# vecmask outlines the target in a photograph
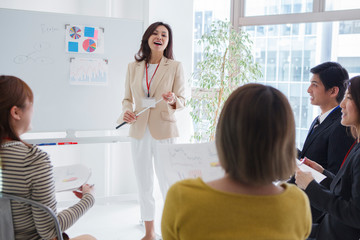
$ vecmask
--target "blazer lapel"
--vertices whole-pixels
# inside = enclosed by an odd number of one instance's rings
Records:
[[[163,56],[160,62],[159,67],[152,81],[150,88],[150,97],[153,97],[156,89],[159,84],[163,78],[164,74],[167,72],[169,65],[168,59],[164,57]]]
[[[134,81],[135,79],[134,85],[136,90],[141,97],[144,98],[145,96],[143,85],[144,78],[145,66],[145,61],[141,61],[143,62],[137,62],[135,72],[134,70],[135,74]]]
[[[347,158],[348,161],[345,162],[343,167],[340,168],[338,172],[335,176],[331,182],[330,187],[330,188],[332,191],[337,184],[341,178],[344,174],[345,169],[346,169],[345,165],[349,164],[349,158],[348,160]]]
[[[303,148],[302,153],[306,152],[307,149],[317,137],[320,134],[326,130],[339,116],[340,113],[341,115],[341,109],[339,108],[337,109],[336,109],[328,116],[326,118],[317,128],[315,128],[311,134],[307,136]],[[312,126],[313,128],[313,123]]]
[[[345,161],[344,165],[340,168],[338,172],[333,179],[330,186],[330,190],[333,190],[340,180],[344,174],[346,174],[345,172],[348,167],[346,166],[349,164],[351,164],[352,158],[353,158],[350,153],[349,155]],[[360,145],[359,146],[358,144],[354,146],[351,152],[357,151]],[[348,157],[351,156],[351,159]]]

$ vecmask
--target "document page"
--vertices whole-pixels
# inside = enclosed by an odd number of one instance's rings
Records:
[[[302,164],[297,158],[296,163],[297,161],[297,166],[302,170],[300,171],[307,172],[311,172],[311,173],[315,180],[319,183],[324,179],[326,178],[326,176],[319,172],[304,164]]]
[[[54,167],[55,190],[57,192],[67,191],[71,191],[79,189],[83,184],[87,183],[87,182],[91,175],[91,172],[89,168],[85,166],[80,164],[75,164],[77,165],[70,165],[66,166]]]

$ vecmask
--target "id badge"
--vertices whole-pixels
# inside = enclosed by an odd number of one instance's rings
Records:
[[[149,108],[147,107],[154,108],[155,108],[156,103],[155,98],[143,98],[142,103],[142,107],[145,108]]]

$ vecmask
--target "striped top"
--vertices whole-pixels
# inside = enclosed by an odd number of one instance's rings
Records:
[[[35,146],[29,147],[18,141],[12,141],[1,144],[0,151],[0,162],[2,169],[0,172],[0,190],[4,193],[10,194],[33,200],[48,206],[57,215],[61,230],[64,231],[73,225],[94,203],[94,197],[90,194],[84,194],[83,198],[76,204],[66,209],[57,214],[57,203],[55,197],[55,189],[53,173],[53,169],[48,154],[44,152]],[[46,213],[33,207],[24,205],[13,201],[11,205],[14,225],[15,237],[17,239],[37,240],[42,239],[51,239],[56,237],[55,227],[50,218]]]

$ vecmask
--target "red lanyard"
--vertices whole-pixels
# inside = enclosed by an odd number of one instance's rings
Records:
[[[357,142],[357,139],[356,139],[348,151],[345,157],[344,158],[342,163],[340,167],[341,168],[345,162],[345,161],[347,158],[352,149]]]
[[[148,93],[148,97],[150,97],[150,91],[149,93],[150,89],[150,85],[154,76],[155,75],[157,70],[159,66],[159,64],[158,64],[150,80],[150,82],[148,82],[148,67],[146,67],[146,82]]]

